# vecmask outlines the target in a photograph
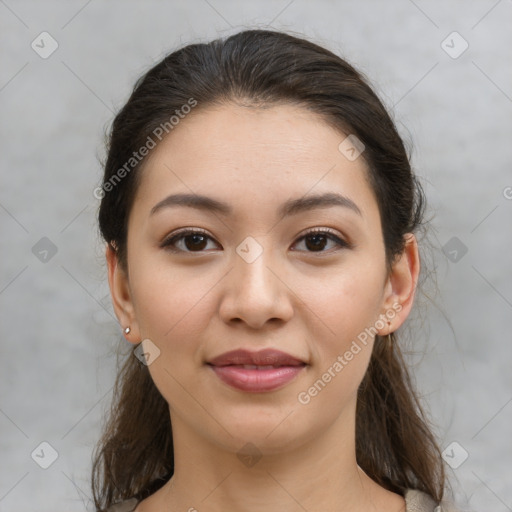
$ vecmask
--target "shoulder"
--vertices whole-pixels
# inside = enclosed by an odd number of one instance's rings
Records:
[[[137,505],[138,505],[138,501],[136,498],[132,498],[132,499],[121,502],[114,505],[108,508],[106,512],[134,512]]]
[[[406,502],[406,512],[457,512],[456,508],[451,504],[447,502],[438,503],[433,500],[432,497],[421,491],[409,489],[405,491],[404,497]]]

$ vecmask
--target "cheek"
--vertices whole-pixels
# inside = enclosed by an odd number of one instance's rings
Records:
[[[348,406],[354,406],[358,388],[366,372],[372,351],[375,332],[372,329],[379,317],[381,273],[368,270],[364,273],[359,268],[356,274],[351,272],[335,274],[321,286],[317,283],[312,286],[311,293],[306,294],[311,298],[306,305],[320,317],[321,322],[315,321],[315,329],[310,327],[308,335],[312,337],[309,344],[312,354],[313,365],[308,377],[296,397],[299,409],[303,411],[305,421],[310,423],[312,429],[320,417],[324,424],[335,421],[339,416],[341,410]]]
[[[334,421],[346,404],[353,404],[360,384],[365,374],[372,353],[376,322],[379,318],[380,308],[382,273],[380,267],[373,262],[360,265],[355,263],[330,274],[328,279],[310,281],[310,291],[303,291],[307,307],[316,314],[321,321],[315,320],[315,329],[310,326],[308,334],[312,338],[309,344],[312,354],[313,365],[309,376],[297,396],[297,401],[310,418],[323,416],[325,421]]]
[[[195,336],[203,330],[208,318],[205,308],[208,303],[208,292],[213,289],[215,282],[210,272],[208,276],[202,274],[198,267],[194,269],[181,269],[177,266],[147,265],[134,273],[132,277],[136,314],[141,327],[142,335],[165,347],[169,347],[180,341],[181,346],[186,341],[193,340]]]
[[[183,415],[193,412],[200,416],[201,410],[194,411],[196,401],[189,399],[191,395],[197,400],[202,400],[203,389],[199,386],[194,374],[200,362],[198,358],[200,343],[211,319],[212,307],[209,291],[213,291],[216,280],[210,275],[208,279],[200,274],[199,268],[186,270],[155,265],[148,265],[134,272],[131,278],[135,301],[136,316],[140,326],[142,339],[149,338],[160,350],[159,355],[148,368],[155,385],[175,413]]]
[[[340,267],[339,271],[331,271],[325,279],[311,279],[302,292],[306,306],[314,313],[322,334],[315,330],[309,333],[315,335],[315,342],[313,346],[324,352],[323,357],[327,355],[331,358],[341,352],[347,350],[353,340],[364,337],[364,333],[373,326],[379,317],[382,295],[382,273],[377,266],[372,266],[370,261],[367,265],[348,265],[344,267]]]

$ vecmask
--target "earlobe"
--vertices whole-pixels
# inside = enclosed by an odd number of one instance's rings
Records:
[[[120,264],[116,250],[112,245],[107,243],[106,246],[106,258],[108,270],[108,279],[114,311],[122,328],[125,338],[132,343],[139,343],[140,337],[138,326],[136,321],[133,303],[127,274]]]
[[[397,330],[404,322],[408,316],[413,306],[420,268],[420,262],[418,246],[415,234],[409,233],[405,237],[406,240],[404,250],[394,264],[386,285],[386,295],[384,304],[386,317],[391,321],[386,327],[387,331],[381,334],[385,335]]]

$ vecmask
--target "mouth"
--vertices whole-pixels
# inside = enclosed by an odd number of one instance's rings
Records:
[[[221,381],[231,387],[241,391],[257,393],[273,391],[283,387],[292,381],[306,368],[307,364],[298,358],[277,350],[268,349],[257,352],[252,352],[242,349],[238,349],[221,355],[207,362],[207,364]]]
[[[219,355],[206,362],[214,366],[226,366],[230,365],[264,367],[269,366],[275,367],[284,366],[299,366],[306,363],[299,358],[278,350],[269,348],[255,352],[245,349],[237,349]]]

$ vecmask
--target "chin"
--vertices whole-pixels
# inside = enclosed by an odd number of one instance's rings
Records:
[[[262,406],[255,408],[247,408],[242,412],[238,410],[234,411],[232,417],[225,412],[222,423],[232,436],[225,434],[222,444],[229,444],[229,451],[237,452],[247,444],[254,445],[261,454],[268,455],[281,453],[299,446],[310,438],[312,439],[317,435],[316,431],[320,425],[309,425],[309,421],[297,417],[298,411],[293,412],[293,408],[277,408],[273,411]]]

